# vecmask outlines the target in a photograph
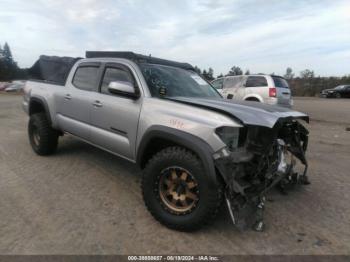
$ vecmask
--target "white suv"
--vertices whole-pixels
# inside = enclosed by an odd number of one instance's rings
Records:
[[[293,104],[291,93],[289,86],[287,82],[283,77],[272,75],[241,75],[237,76],[228,76],[216,79],[211,84],[222,94],[224,98],[230,99],[234,99],[260,102],[269,104],[282,106],[287,107],[291,107]]]

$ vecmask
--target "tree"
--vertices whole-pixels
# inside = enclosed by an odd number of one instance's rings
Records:
[[[211,68],[209,68],[208,71],[205,69],[203,70],[202,75],[206,80],[211,81],[215,79],[213,75],[214,73],[213,69]]]
[[[216,77],[219,78],[223,77],[223,75],[224,74],[220,73],[221,74]]]
[[[250,72],[248,68],[245,72],[245,75],[250,75]]]
[[[201,74],[201,69],[199,67],[195,66],[194,65],[194,70],[199,74]]]
[[[0,80],[8,81],[11,80],[15,79],[17,77],[23,77],[23,74],[24,70],[20,70],[17,65],[17,64],[13,59],[11,50],[8,44],[9,43],[5,43],[3,49],[0,48]]]
[[[286,70],[286,74],[285,72],[284,78],[288,79],[289,80],[290,80],[294,78],[294,74],[292,68],[288,67]]]
[[[6,60],[10,63],[12,63],[10,64],[14,63],[12,55],[12,53],[9,46],[7,42],[5,42],[3,50],[3,55]]]
[[[235,66],[231,67],[231,68],[228,74],[229,75],[243,75],[243,72],[240,67],[236,66]]]
[[[209,81],[214,80],[214,75],[213,77],[214,73],[214,70],[210,67],[209,66],[208,73],[208,79],[211,80]]]
[[[4,58],[3,57],[3,51],[1,47],[1,44],[0,47],[0,59]]]
[[[314,78],[314,71],[308,70],[310,69],[306,69],[300,72],[300,77],[303,78],[307,79]]]

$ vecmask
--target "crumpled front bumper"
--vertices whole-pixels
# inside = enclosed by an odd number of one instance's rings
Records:
[[[225,194],[226,202],[232,221],[238,228],[242,229],[246,228],[250,225],[254,225],[254,228],[259,231],[263,229],[263,211],[265,204],[265,197],[267,192],[275,186],[279,186],[281,190],[292,184],[308,184],[307,171],[308,164],[305,156],[308,140],[308,131],[296,120],[284,123],[273,129],[254,127],[250,127],[254,130],[248,130],[247,141],[245,145],[233,151],[224,148],[213,155],[216,167],[225,182]],[[297,161],[303,168],[299,173],[294,170]]]

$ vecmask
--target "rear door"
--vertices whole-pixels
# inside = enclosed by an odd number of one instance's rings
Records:
[[[67,82],[65,88],[62,88],[58,94],[56,99],[56,106],[57,118],[60,128],[65,131],[84,139],[89,140],[90,136],[90,113],[94,95],[98,85],[98,80],[100,72],[100,63],[92,62],[87,63],[81,63],[76,69],[73,77],[71,81]]]
[[[226,77],[224,82],[223,89],[223,96],[226,98],[241,99],[244,97],[244,93],[245,91],[243,86],[242,83],[243,76],[228,76],[230,77]]]
[[[273,78],[274,85],[276,88],[276,96],[278,100],[278,104],[285,105],[290,105],[291,101],[291,92],[288,83],[283,77],[275,76],[271,76],[272,80]]]
[[[100,83],[99,92],[94,93],[93,104],[91,111],[91,141],[95,144],[104,148],[112,152],[128,159],[135,159],[135,148],[138,123],[142,102],[142,97],[136,99],[126,96],[113,94],[108,91],[108,86],[110,82],[117,81],[129,82],[137,88],[138,85],[131,69],[127,65],[116,63],[107,63],[104,67]]]

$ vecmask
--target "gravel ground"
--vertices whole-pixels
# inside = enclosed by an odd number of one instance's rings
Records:
[[[302,99],[295,99],[295,109],[310,113],[312,120],[309,126],[311,136],[308,157],[310,164],[309,175],[312,182],[310,186],[298,188],[290,192],[285,196],[272,191],[267,204],[265,220],[267,226],[265,232],[259,233],[250,230],[241,232],[231,225],[227,211],[223,208],[214,224],[194,233],[183,233],[170,230],[157,223],[145,209],[140,192],[140,170],[131,164],[112,155],[68,136],[61,138],[57,154],[49,157],[39,157],[32,152],[27,139],[26,127],[28,118],[21,109],[21,96],[1,94],[0,102],[0,254],[182,254],[350,254],[350,176],[349,172],[350,150],[350,131],[345,131],[350,125],[350,100]]]

